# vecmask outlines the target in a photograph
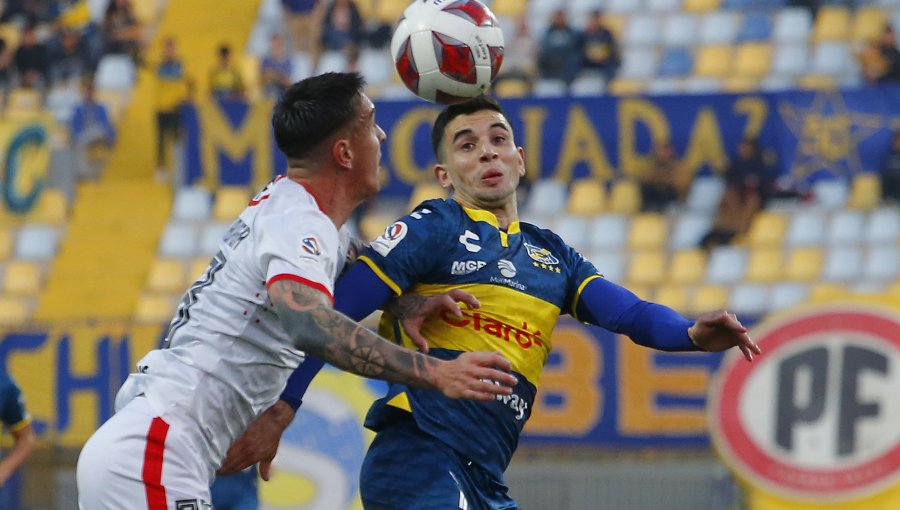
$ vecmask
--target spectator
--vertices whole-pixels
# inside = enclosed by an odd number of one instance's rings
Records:
[[[896,33],[891,25],[887,25],[882,34],[880,44],[880,49],[881,55],[885,63],[885,70],[878,78],[878,82],[891,82],[900,81],[900,51],[897,47]]]
[[[318,57],[321,30],[320,23],[322,3],[317,0],[281,0],[282,8],[286,21],[293,53],[308,53],[315,61]]]
[[[900,203],[900,129],[892,134],[889,151],[882,163],[880,170],[880,175],[882,195],[882,199]]]
[[[80,179],[96,180],[100,175],[108,151],[115,143],[116,135],[106,107],[95,99],[93,80],[89,77],[82,82],[82,102],[75,107],[70,125],[70,142],[72,146],[76,169],[76,176]]]
[[[190,82],[185,74],[183,64],[178,54],[175,38],[167,37],[163,43],[162,59],[157,67],[156,96],[157,142],[157,166],[156,177],[157,181],[164,182],[171,176],[173,167],[171,162],[174,152],[173,148],[181,136],[181,118],[182,106],[189,96]]]
[[[13,58],[15,53],[10,47],[5,38],[0,37],[0,91],[1,89],[4,99],[8,94],[11,81],[11,72],[14,68]],[[5,98],[3,102],[5,103]]]
[[[725,174],[725,190],[721,198],[713,223],[712,229],[701,239],[701,246],[708,251],[718,245],[730,244],[738,235],[746,233],[756,212],[762,208],[772,192],[773,182],[770,168],[765,162],[757,140],[753,138],[745,138],[739,144],[737,157],[729,166]]]
[[[321,42],[323,51],[341,51],[346,55],[351,69],[354,65],[359,52],[359,47],[364,34],[364,24],[356,3],[352,0],[334,0],[328,7],[325,13],[322,28]]]
[[[104,54],[128,54],[136,64],[141,62],[141,27],[136,17],[130,0],[110,0],[104,15],[103,24],[103,33],[105,46]]]
[[[259,506],[258,487],[258,471],[255,464],[246,469],[231,475],[217,476],[211,487],[212,505],[215,510],[258,510]]]
[[[640,177],[640,183],[642,202],[642,210],[646,212],[664,212],[670,204],[677,203],[683,194],[684,171],[676,157],[674,147],[671,142],[666,141],[657,146],[647,168],[645,168]]]
[[[35,436],[31,422],[31,418],[25,406],[21,391],[15,382],[4,370],[0,370],[0,424],[13,435],[14,443],[12,449],[5,455],[0,463],[0,493],[2,493],[2,488],[14,473],[18,469],[31,453],[36,442]],[[0,506],[2,506],[2,499],[0,499]]]
[[[538,53],[538,44],[532,33],[527,16],[523,16],[518,19],[515,31],[510,40],[506,42],[501,69],[496,82],[508,79],[525,80],[530,86],[537,77],[537,68],[534,56]]]
[[[80,33],[74,29],[64,28],[59,32],[51,51],[51,64],[50,73],[53,83],[68,82],[78,83],[91,70],[90,57],[85,43]]]
[[[581,42],[580,35],[568,24],[566,10],[560,9],[555,12],[552,18],[551,23],[542,39],[539,54],[538,66],[541,77],[546,78],[562,80],[569,84],[573,81],[580,68],[581,62]]]
[[[271,36],[269,53],[262,60],[260,66],[260,72],[263,88],[264,95],[269,98],[274,99],[279,98],[282,94],[292,83],[292,64],[290,56],[286,53],[281,35],[276,33]]]
[[[233,63],[231,57],[231,48],[227,43],[223,43],[218,49],[218,61],[210,71],[208,76],[210,92],[214,98],[221,100],[240,100],[244,99],[245,91],[244,81],[241,72]]]
[[[14,60],[19,83],[23,87],[45,90],[49,84],[49,56],[47,48],[43,43],[39,42],[37,36],[36,25],[27,25],[22,29],[21,42],[14,55]]]
[[[582,36],[583,43],[583,69],[599,71],[607,83],[612,80],[618,70],[621,63],[620,51],[614,35],[606,26],[602,11],[596,10],[591,15]]]

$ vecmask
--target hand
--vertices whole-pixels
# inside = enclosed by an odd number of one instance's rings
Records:
[[[495,400],[497,395],[511,395],[512,387],[518,382],[516,377],[508,373],[511,369],[511,362],[498,353],[482,352],[467,352],[452,360],[444,362],[440,366],[435,383],[445,396],[454,399]]]
[[[747,361],[753,361],[753,353],[761,355],[761,348],[748,336],[747,329],[737,319],[735,314],[723,310],[705,313],[699,316],[693,326],[688,329],[689,336],[694,344],[704,351],[715,352],[723,351],[735,346],[739,347]]]
[[[428,341],[420,334],[421,327],[427,317],[445,310],[461,318],[463,314],[458,302],[463,302],[470,310],[480,308],[480,302],[471,294],[460,289],[454,289],[445,293],[427,297],[416,294],[406,294],[397,298],[395,305],[391,309],[400,320],[401,325],[410,339],[423,353],[427,353],[429,349]]]
[[[238,439],[232,444],[227,453],[222,465],[217,472],[218,475],[228,475],[236,473],[258,462],[260,475],[263,480],[268,481],[270,476],[272,461],[276,455],[282,433],[292,421],[296,413],[288,404],[282,401],[278,401],[255,419]]]

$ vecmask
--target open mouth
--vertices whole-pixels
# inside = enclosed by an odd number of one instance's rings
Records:
[[[489,185],[495,185],[500,183],[503,179],[503,174],[501,171],[494,169],[490,169],[482,174],[481,179],[482,182]]]

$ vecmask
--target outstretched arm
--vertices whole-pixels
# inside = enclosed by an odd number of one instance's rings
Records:
[[[31,423],[25,425],[12,432],[14,440],[14,445],[3,460],[0,463],[0,487],[2,487],[15,471],[26,459],[32,451],[36,442],[36,438]]]

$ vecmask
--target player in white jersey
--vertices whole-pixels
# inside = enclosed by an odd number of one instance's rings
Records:
[[[144,356],[117,396],[116,413],[94,433],[82,450],[76,471],[81,510],[162,509],[176,510],[210,508],[209,486],[228,448],[260,411],[271,406],[278,398],[290,373],[304,360],[306,352],[355,374],[437,389],[449,397],[491,400],[498,394],[508,394],[517,380],[507,373],[511,364],[497,353],[472,353],[453,361],[443,361],[398,346],[378,336],[333,309],[333,284],[343,265],[350,238],[339,230],[358,204],[378,192],[378,164],[385,135],[374,119],[374,105],[362,91],[365,81],[357,73],[330,73],[301,81],[290,88],[275,106],[272,122],[279,147],[288,157],[287,175],[275,179],[252,200],[221,241],[220,249],[202,277],[188,290],[173,319],[163,347]]]

